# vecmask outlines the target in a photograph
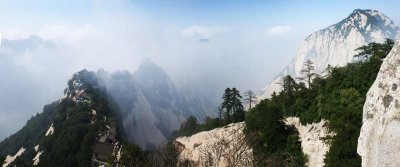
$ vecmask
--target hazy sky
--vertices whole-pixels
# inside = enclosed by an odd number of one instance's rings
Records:
[[[117,0],[113,1],[107,0],[44,0],[39,2],[30,0],[0,0],[0,32],[2,40],[0,52],[0,140],[22,127],[31,115],[41,112],[43,105],[61,98],[66,82],[73,73],[84,68],[91,70],[102,68],[109,71],[122,70],[135,71],[143,58],[149,58],[167,71],[177,85],[194,85],[206,94],[211,95],[220,94],[226,86],[235,86],[242,90],[261,90],[294,56],[303,39],[310,33],[338,22],[346,17],[355,9],[377,9],[393,19],[396,23],[400,23],[399,0],[380,1],[352,0],[331,1],[309,0],[276,1],[196,0],[149,0],[137,1]]]

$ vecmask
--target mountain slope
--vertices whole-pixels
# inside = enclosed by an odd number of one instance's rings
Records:
[[[355,61],[354,57],[357,53],[355,49],[371,42],[383,43],[386,38],[395,39],[397,33],[400,29],[394,23],[391,19],[378,11],[374,10],[366,10],[356,9],[346,18],[338,23],[313,33],[307,37],[299,49],[296,56],[270,84],[265,87],[259,95],[261,99],[269,98],[274,91],[277,93],[282,89],[279,83],[285,75],[290,75],[294,78],[301,77],[301,71],[305,62],[309,59],[314,62],[315,70],[316,74],[322,74],[328,65],[335,66],[343,66],[350,62]]]
[[[167,141],[167,138],[171,135],[173,131],[178,129],[181,122],[191,115],[195,116],[197,119],[202,120],[207,116],[212,117],[216,115],[213,111],[211,103],[198,94],[194,94],[188,91],[181,91],[176,88],[167,74],[159,67],[147,59],[146,61],[142,62],[140,67],[134,74],[124,71],[116,72],[111,74],[103,71],[98,71],[99,80],[106,88],[109,95],[118,105],[121,111],[120,116],[122,120],[124,130],[130,141],[139,145],[143,148],[151,149],[160,144]]]
[[[39,166],[90,166],[94,146],[98,133],[108,125],[109,125],[116,110],[111,109],[111,104],[106,97],[105,90],[99,86],[95,77],[95,73],[83,70],[73,75],[73,76],[68,82],[68,86],[65,90],[65,98],[44,107],[44,111],[31,118],[21,130],[6,139],[0,143],[0,155],[14,155],[18,151],[20,156],[8,157],[9,161],[2,166],[12,165],[21,166],[32,166],[34,162]]]
[[[177,89],[164,71],[150,61],[145,61],[134,75],[126,71],[109,73],[101,69],[96,73],[83,70],[75,73],[68,82],[67,87],[64,91],[64,98],[45,106],[43,112],[31,118],[23,128],[0,143],[0,157],[6,157],[4,166],[16,165],[21,166],[90,166],[94,152],[102,150],[99,142],[109,141],[103,136],[110,133],[110,127],[116,129],[112,134],[116,135],[116,139],[111,143],[114,149],[113,154],[123,140],[137,144],[143,148],[152,149],[168,140],[173,131],[178,129],[182,121],[192,114],[202,121],[207,116],[215,116],[210,103],[199,95],[192,97],[192,93],[186,93]]]

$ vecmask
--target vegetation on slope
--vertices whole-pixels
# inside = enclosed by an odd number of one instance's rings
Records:
[[[295,128],[291,126],[286,126],[283,121],[282,106],[274,101],[275,97],[273,100],[267,99],[262,101],[246,115],[246,128],[245,133],[253,148],[254,160],[254,164],[257,166],[303,166],[305,161],[304,157],[301,150],[298,134]]]
[[[181,125],[181,129],[175,132],[173,138],[180,136],[187,136],[201,131],[214,129],[228,124],[245,120],[247,127],[245,131],[247,137],[253,148],[256,166],[304,166],[307,159],[301,151],[298,135],[295,127],[287,126],[282,122],[284,117],[293,116],[298,116],[303,124],[318,122],[322,119],[328,120],[328,127],[330,131],[336,133],[334,137],[324,139],[332,145],[325,159],[326,166],[360,166],[361,160],[356,152],[358,136],[362,121],[361,116],[366,94],[376,77],[383,60],[393,46],[393,41],[387,40],[384,44],[372,43],[366,46],[359,48],[360,52],[356,57],[364,57],[365,60],[349,64],[344,67],[327,67],[324,76],[315,76],[312,72],[312,68],[304,70],[307,81],[312,77],[314,82],[302,83],[297,83],[289,75],[282,80],[283,90],[278,94],[273,94],[271,98],[263,100],[245,115],[241,101],[240,92],[234,88],[225,90],[218,118],[207,118],[203,124],[199,124],[195,117],[190,117]],[[92,109],[96,110],[95,120],[101,120],[105,117],[110,118],[118,118],[115,114],[118,109],[107,96],[103,88],[99,87],[93,78],[93,74],[84,70],[81,75],[85,92],[92,98],[88,101],[76,102],[69,97],[45,106],[43,112],[31,118],[21,130],[0,143],[0,161],[7,155],[12,155],[22,147],[27,148],[26,152],[14,161],[13,165],[22,166],[32,166],[32,159],[36,154],[34,147],[39,144],[39,150],[44,151],[40,158],[39,166],[89,166],[97,133],[105,123],[104,121],[93,122],[89,113]],[[125,143],[122,152],[121,164],[127,166],[172,166],[176,165],[178,155],[172,143],[168,143],[166,147],[160,148],[155,151],[145,151],[133,144]],[[44,137],[47,130],[52,123],[55,129],[54,134]],[[69,89],[73,89],[72,81],[68,83]]]
[[[206,117],[203,123],[199,123],[197,119],[193,116],[189,116],[186,121],[181,124],[180,129],[174,132],[171,138],[173,140],[181,136],[190,136],[196,133],[203,131],[207,131],[233,123],[244,121],[245,113],[243,105],[241,101],[242,97],[239,91],[235,88],[226,88],[222,97],[223,101],[218,109],[219,117],[215,118]]]
[[[349,64],[343,67],[332,67],[328,66],[324,76],[320,77],[314,77],[312,81],[307,88],[304,83],[297,83],[290,76],[286,76],[282,82],[283,90],[277,94],[273,94],[272,98],[263,100],[254,108],[246,114],[246,122],[247,128],[246,133],[253,142],[253,147],[257,163],[265,164],[273,166],[300,166],[304,165],[304,159],[298,151],[299,147],[296,142],[295,132],[291,132],[289,127],[284,125],[282,121],[283,117],[294,116],[300,117],[301,122],[304,124],[315,122],[319,122],[322,118],[328,120],[328,130],[337,134],[333,137],[324,140],[330,143],[331,147],[325,158],[325,162],[326,166],[361,166],[361,160],[358,154],[356,153],[358,137],[362,122],[362,108],[365,101],[367,91],[375,80],[383,60],[390,51],[393,46],[394,42],[388,39],[384,44],[373,43],[359,48],[360,52],[356,57],[364,57],[365,60]],[[287,160],[294,160],[298,161],[290,161],[296,163],[287,163]],[[309,77],[311,72],[304,74]]]
[[[71,98],[76,92],[72,91],[71,96],[45,106],[43,112],[31,118],[21,130],[6,139],[0,143],[0,155],[13,155],[22,147],[27,149],[22,156],[17,158],[12,164],[18,166],[32,166],[32,159],[36,156],[35,146],[39,144],[39,151],[44,151],[40,158],[39,166],[90,166],[95,141],[100,128],[105,126],[104,117],[111,118],[115,112],[111,109],[111,104],[108,100],[106,95],[104,89],[98,86],[94,78],[94,74],[84,70],[79,72],[79,78],[82,85],[80,87],[85,93],[87,99],[78,101]],[[54,133],[50,135],[45,135],[51,124],[54,128]],[[72,79],[68,83],[69,90],[74,90]],[[97,111],[95,115],[90,114],[93,110]]]

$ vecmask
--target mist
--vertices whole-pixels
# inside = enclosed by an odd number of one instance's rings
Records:
[[[109,72],[124,70],[134,73],[143,59],[150,59],[165,70],[177,87],[190,87],[198,90],[215,103],[219,103],[224,89],[228,87],[235,87],[242,91],[248,90],[259,91],[295,56],[298,47],[307,34],[336,22],[353,10],[344,10],[343,15],[325,18],[310,27],[304,27],[301,22],[279,21],[281,17],[291,18],[290,16],[269,12],[262,9],[248,11],[251,6],[245,6],[242,11],[236,11],[234,15],[229,15],[232,11],[214,8],[210,11],[200,11],[159,6],[149,10],[142,2],[122,0],[110,2],[99,0],[96,1],[61,1],[57,3],[18,2],[8,1],[1,6],[0,18],[9,22],[0,24],[1,45],[0,54],[0,141],[15,132],[24,125],[31,116],[42,112],[43,106],[63,97],[63,92],[69,78],[76,72],[83,69],[95,71],[101,68]],[[207,12],[219,12],[216,17],[210,17]],[[267,14],[258,16],[260,11]],[[21,4],[28,7],[21,9]]]

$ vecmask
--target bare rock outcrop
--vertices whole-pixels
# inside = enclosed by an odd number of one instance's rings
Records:
[[[301,141],[301,145],[303,153],[307,155],[308,159],[307,166],[312,167],[322,167],[325,165],[324,161],[326,153],[330,150],[330,145],[321,139],[329,136],[333,136],[335,134],[330,133],[326,125],[327,121],[322,119],[321,122],[303,125],[301,123],[299,117],[289,117],[285,119],[286,125],[294,125],[299,133],[299,137]]]
[[[392,50],[383,62],[379,72],[375,81],[368,92],[366,98],[363,111],[363,124],[360,133],[357,151],[362,158],[362,166],[366,167],[385,166],[400,166],[399,149],[400,151],[400,71],[400,42],[398,39]]]
[[[218,128],[208,131],[201,132],[188,137],[180,137],[175,140],[175,145],[180,152],[179,157],[179,163],[183,164],[188,163],[192,166],[215,166],[219,167],[234,166],[253,166],[253,160],[252,149],[248,145],[245,139],[245,134],[243,133],[243,129],[245,125],[244,121],[239,123],[233,123],[220,128]]]

